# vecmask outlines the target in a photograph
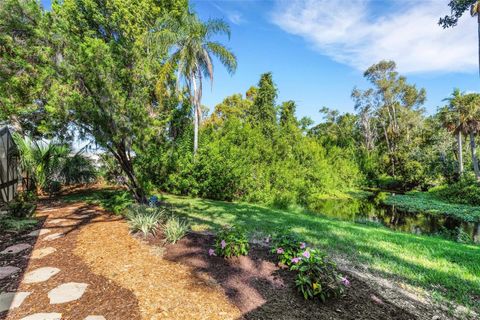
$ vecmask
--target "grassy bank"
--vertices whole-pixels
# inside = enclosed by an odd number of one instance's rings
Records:
[[[436,215],[441,215],[450,216],[466,222],[480,222],[480,207],[463,204],[450,203],[439,199],[434,194],[427,192],[412,192],[402,195],[388,196],[384,201],[385,204],[395,206],[402,211],[413,212],[421,212]]]
[[[226,224],[238,224],[243,226],[251,233],[260,233],[267,234],[281,227],[288,227],[309,242],[318,246],[333,255],[341,257],[354,264],[360,263],[368,266],[371,271],[385,277],[425,289],[435,297],[443,301],[454,301],[480,312],[480,247],[452,242],[438,237],[425,236],[396,232],[392,230],[325,218],[317,214],[313,214],[299,210],[279,210],[257,205],[168,196],[166,200],[176,212],[187,217],[194,230],[207,229],[216,229]],[[107,206],[111,206],[113,196],[122,199],[118,192],[110,191],[70,195],[65,200],[85,200]]]
[[[373,272],[429,290],[435,296],[443,300],[452,300],[480,311],[479,299],[480,293],[480,247],[461,244],[435,237],[423,236],[396,232],[383,228],[378,228],[330,219],[311,213],[276,210],[261,206],[242,203],[233,203],[168,196],[167,201],[180,213],[188,217],[194,228],[217,228],[225,224],[240,224],[252,232],[269,233],[280,227],[289,227],[310,242],[337,256],[341,256],[354,263],[358,262],[368,265]]]

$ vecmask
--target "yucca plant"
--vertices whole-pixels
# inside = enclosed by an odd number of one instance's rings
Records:
[[[163,226],[163,230],[166,241],[174,244],[175,243],[185,236],[188,230],[188,225],[185,221],[179,220],[181,219],[174,217],[170,217]]]

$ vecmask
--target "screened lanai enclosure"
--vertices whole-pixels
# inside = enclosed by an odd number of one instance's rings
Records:
[[[19,182],[21,178],[19,167],[19,154],[13,139],[11,132],[8,127],[0,127],[0,204],[11,201],[16,195]]]

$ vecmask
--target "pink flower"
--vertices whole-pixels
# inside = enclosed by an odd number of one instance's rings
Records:
[[[346,278],[348,277],[342,277],[341,280],[343,285],[347,287],[350,286],[350,281]]]
[[[301,258],[299,257],[295,257],[291,259],[291,261],[294,265],[295,264],[299,262]]]
[[[284,249],[282,248],[277,248],[277,254],[283,254],[284,253]]]
[[[224,249],[225,248],[227,244],[226,244],[225,240],[222,240],[221,243],[221,248]]]
[[[303,256],[308,259],[309,257],[310,259],[310,252],[307,250],[303,252],[302,256]]]
[[[211,249],[211,247],[208,251],[209,256],[216,256],[214,249]]]
[[[304,242],[303,241],[300,245],[300,249],[305,249],[306,247],[306,243]]]

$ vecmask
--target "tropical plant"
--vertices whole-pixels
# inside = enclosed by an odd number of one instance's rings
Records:
[[[90,183],[96,180],[97,174],[96,169],[91,160],[83,154],[83,149],[73,155],[66,158],[63,164],[63,168],[60,172],[60,178],[66,185],[82,183]]]
[[[238,226],[225,226],[217,233],[215,243],[215,253],[220,256],[227,258],[236,256],[247,255],[249,250],[249,245],[247,237],[244,229]]]
[[[165,216],[165,210],[158,208],[151,208],[145,205],[134,204],[128,207],[125,214],[131,231],[135,233],[136,232],[141,232],[145,237],[151,234],[155,234],[157,229],[161,225],[162,220]]]
[[[162,227],[163,233],[166,241],[174,244],[175,243],[185,236],[188,230],[188,224],[177,217],[169,217],[165,223]]]
[[[27,190],[46,190],[50,183],[57,178],[64,165],[64,161],[68,156],[71,150],[68,145],[52,140],[48,142],[44,141],[39,141],[33,140],[28,137],[22,138],[20,135],[16,134],[13,136],[20,154],[20,165],[27,178]]]
[[[337,270],[336,264],[327,258],[325,254],[317,250],[306,249],[298,259],[296,263],[292,265],[291,270],[298,272],[296,278],[295,283],[299,291],[301,292],[305,299],[310,299],[318,296],[324,302],[330,298],[335,298],[340,296],[343,294],[345,287],[350,285],[350,281],[346,277],[342,277]]]
[[[186,11],[180,18],[168,16],[161,20],[156,29],[158,31],[152,33],[152,41],[156,43],[160,48],[166,49],[172,53],[165,63],[157,87],[161,90],[165,87],[166,77],[176,69],[179,75],[177,82],[177,88],[182,78],[190,95],[190,102],[194,109],[194,154],[196,154],[198,147],[198,135],[202,112],[201,103],[204,78],[209,79],[213,86],[214,70],[212,55],[218,58],[230,74],[235,72],[237,65],[236,57],[230,50],[220,43],[212,40],[212,37],[219,34],[225,34],[230,38],[230,29],[228,25],[221,20],[212,20],[202,23],[195,14]]]

